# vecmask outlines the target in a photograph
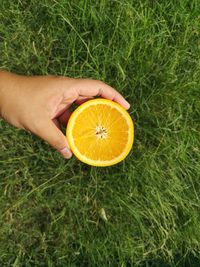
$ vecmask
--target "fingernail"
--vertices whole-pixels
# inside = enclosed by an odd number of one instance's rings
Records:
[[[124,103],[125,101],[126,109],[128,109],[130,108],[130,106],[129,102],[125,100]]]
[[[68,159],[72,157],[72,152],[66,147],[61,150],[60,151],[61,155],[65,158]]]
[[[126,101],[127,105],[127,109],[129,109],[130,108],[130,104]]]

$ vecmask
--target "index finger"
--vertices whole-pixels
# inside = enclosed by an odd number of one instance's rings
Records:
[[[85,97],[89,97],[100,96],[104,98],[109,99],[118,103],[123,107],[126,109],[129,109],[130,105],[120,93],[115,90],[115,89],[99,80],[84,79],[80,79],[80,80],[75,87],[76,90],[79,96]]]

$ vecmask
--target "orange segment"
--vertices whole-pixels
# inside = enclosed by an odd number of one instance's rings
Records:
[[[90,165],[97,166],[109,166],[117,163],[123,160],[127,156],[131,149],[134,138],[134,127],[132,119],[126,110],[118,104],[110,100],[103,99],[99,98],[99,99],[90,100],[81,105],[74,111],[69,120],[66,133],[69,144],[72,151],[79,160]]]

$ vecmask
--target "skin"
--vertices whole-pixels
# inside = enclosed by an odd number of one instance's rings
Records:
[[[73,103],[78,105],[96,96],[112,100],[118,103],[127,110],[131,106],[115,89],[104,83],[98,80],[69,78],[60,76],[23,76],[10,73],[6,71],[0,71],[0,116],[8,122],[16,127],[24,129],[31,132],[50,144],[54,148],[60,152],[64,158],[70,158],[72,154],[65,135],[64,135],[60,129],[60,125],[62,124],[66,126],[71,113],[69,109]]]

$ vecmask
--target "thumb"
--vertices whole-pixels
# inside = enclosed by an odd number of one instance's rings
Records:
[[[37,121],[37,124],[31,131],[42,139],[49,143],[50,145],[61,153],[64,158],[68,158],[67,159],[72,157],[72,153],[69,147],[69,145],[65,136],[56,126],[51,119],[47,118],[43,119],[39,119],[41,120]]]

